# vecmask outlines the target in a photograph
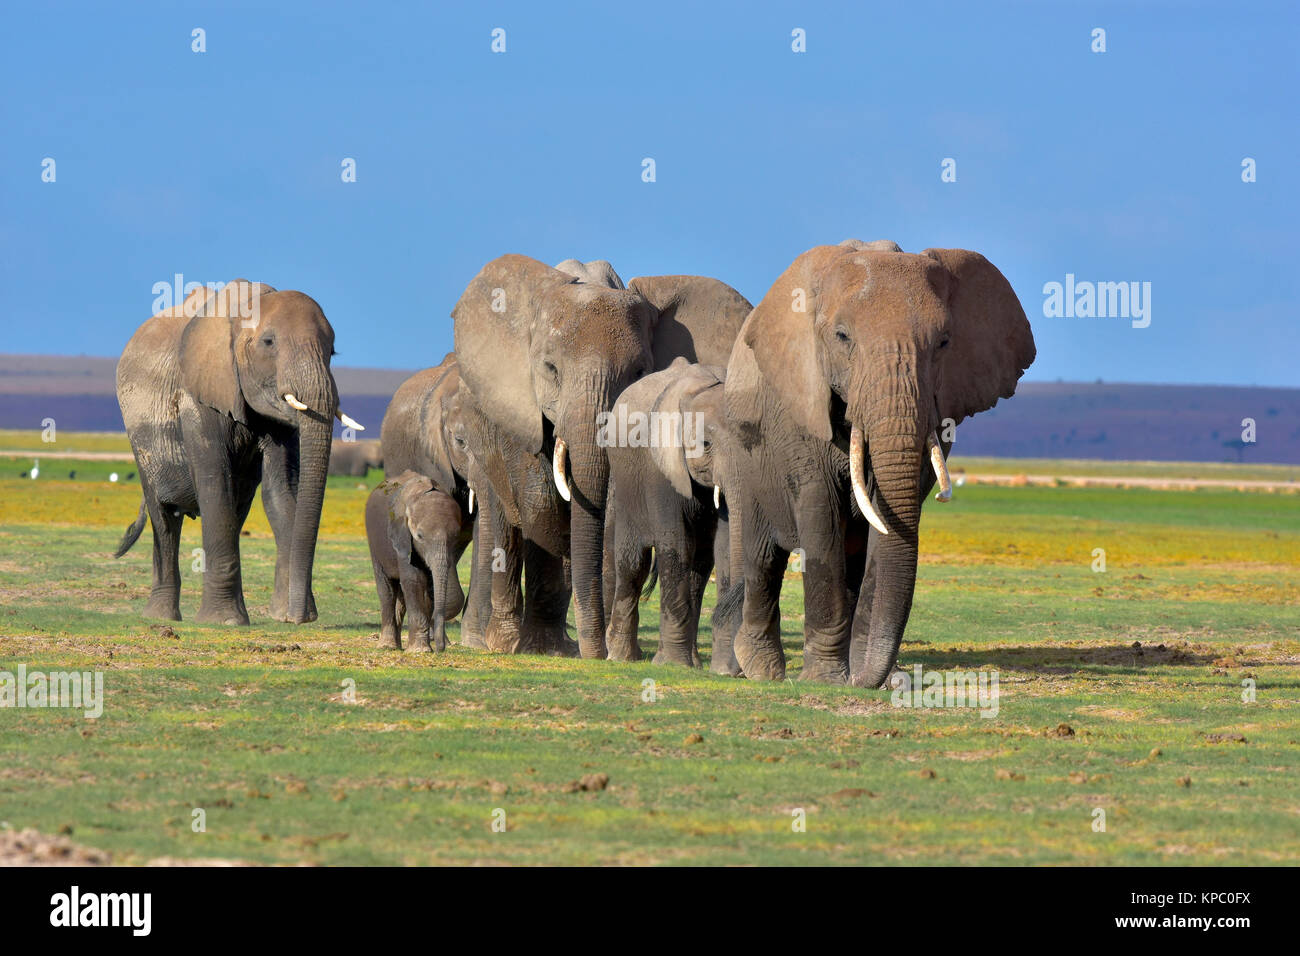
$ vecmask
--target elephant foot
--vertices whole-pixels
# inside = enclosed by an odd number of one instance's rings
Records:
[[[622,662],[634,662],[643,659],[643,654],[635,632],[629,634],[618,634],[612,626],[607,635],[607,659]]]
[[[568,637],[567,629],[563,627],[557,628],[547,628],[542,642],[542,652],[550,656],[574,658],[579,657],[579,644]]]
[[[287,596],[273,595],[270,607],[270,616],[273,620],[284,623],[307,623],[317,620],[318,614],[313,594],[308,593],[306,615],[299,619],[290,614]]]
[[[849,672],[847,663],[842,660],[812,657],[805,650],[805,662],[798,679],[805,681],[816,681],[841,685],[849,683]]]
[[[483,637],[485,648],[494,653],[516,654],[520,652],[522,641],[520,626],[516,618],[500,618],[494,617],[489,623]]]
[[[433,648],[427,633],[422,634],[408,634],[408,637],[405,649],[406,653],[433,653]]]
[[[479,650],[488,650],[487,645],[481,633],[467,631],[462,625],[461,638],[460,642],[462,646]]]
[[[151,595],[151,596],[143,611],[143,617],[150,619],[172,621],[178,621],[182,620],[177,596],[170,594]]]
[[[691,667],[700,667],[700,660],[698,655],[695,651],[680,647],[666,646],[662,645],[653,658],[652,663],[656,665],[673,665]]]
[[[250,620],[245,610],[238,608],[200,608],[195,618],[196,622],[204,624],[211,624],[233,626],[250,626]]]
[[[385,629],[381,630],[379,643],[381,648],[392,650],[401,650],[402,648],[399,634],[394,630],[390,631]]]
[[[434,633],[433,640],[433,649],[437,652],[441,653],[446,651],[448,643],[445,630],[439,629]]]
[[[732,644],[728,642],[713,649],[710,669],[712,673],[722,676],[737,677],[742,676],[742,670],[736,658]]]
[[[735,654],[743,674],[747,678],[754,680],[785,680],[786,664],[784,654],[779,641],[774,644],[766,640],[758,641],[748,641],[743,639],[743,635],[738,635],[734,645]]]

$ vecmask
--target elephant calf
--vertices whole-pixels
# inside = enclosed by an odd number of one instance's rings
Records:
[[[381,640],[384,647],[401,650],[400,632],[404,613],[410,611],[407,651],[446,650],[445,623],[461,612],[465,598],[455,573],[455,561],[469,543],[470,531],[463,522],[460,504],[452,497],[435,489],[430,478],[408,470],[380,484],[371,494],[366,504],[366,526],[381,611]],[[429,643],[432,628],[433,646]]]
[[[661,589],[660,644],[654,662],[700,666],[696,643],[703,593],[715,564],[719,596],[730,590],[729,521],[720,493],[731,482],[717,431],[725,426],[723,402],[723,369],[677,359],[666,369],[647,376],[626,389],[616,401],[604,434],[611,470],[613,502],[607,521],[608,556],[612,567],[606,568],[607,605],[611,610],[607,636],[610,659],[635,660],[642,655],[637,641],[639,593],[650,573],[652,547]],[[732,601],[731,616],[715,611],[712,670],[735,677],[740,671],[731,647],[740,606]]]

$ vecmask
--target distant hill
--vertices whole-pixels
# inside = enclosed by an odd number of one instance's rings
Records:
[[[958,452],[968,456],[1275,463],[1300,465],[1300,389],[1217,386],[1022,382],[1015,397],[964,423],[958,433]],[[39,430],[42,419],[51,417],[66,430],[120,431],[123,427],[114,391],[115,358],[0,355],[0,428]],[[393,392],[412,372],[404,370],[336,367],[334,371],[345,410],[368,428],[374,438]],[[1242,443],[1242,421],[1248,417],[1255,422],[1255,443]],[[442,359],[431,355],[430,365]]]

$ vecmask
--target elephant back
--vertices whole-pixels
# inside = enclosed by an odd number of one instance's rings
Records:
[[[416,372],[399,386],[389,404],[382,421],[380,441],[385,474],[394,476],[410,470],[441,481],[447,481],[449,476],[436,474],[438,467],[422,439],[422,422],[426,403],[447,374],[457,365],[454,353],[448,353],[439,365]]]

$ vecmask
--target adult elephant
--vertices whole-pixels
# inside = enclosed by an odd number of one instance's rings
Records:
[[[438,366],[416,372],[399,386],[388,406],[381,427],[381,445],[386,477],[391,479],[409,470],[429,478],[434,488],[455,499],[462,509],[462,523],[466,528],[474,518],[470,487],[466,473],[456,467],[445,426],[447,412],[460,387],[459,366],[454,352],[448,352]],[[461,632],[462,643],[483,648],[482,635],[490,607],[486,591],[490,586],[490,574],[475,571],[471,577],[471,594],[462,617]],[[480,558],[479,523],[474,521],[475,558]],[[452,568],[456,566],[465,548],[461,543],[452,553]],[[458,579],[453,573],[450,586],[460,588]]]
[[[179,621],[179,542],[183,517],[202,517],[203,593],[197,620],[207,623],[249,624],[241,580],[239,537],[259,482],[277,548],[274,590],[270,609],[272,618],[297,624],[317,618],[311,585],[314,554],[330,455],[332,419],[338,417],[349,427],[362,428],[339,411],[337,389],[330,370],[335,334],[318,304],[302,292],[276,290],[265,284],[236,280],[218,291],[197,289],[179,306],[160,313],[143,324],[124,348],[117,370],[117,394],[143,487],[142,509],[115,551],[120,558],[138,539],[147,517],[154,529],[153,584],[145,616]]]
[[[779,592],[788,552],[802,548],[805,603],[805,678],[880,687],[894,666],[914,595],[921,504],[937,478],[944,498],[952,493],[944,464],[953,425],[1011,395],[1036,353],[1030,326],[1009,282],[982,254],[958,249],[933,249],[906,255],[893,242],[849,242],[813,248],[796,259],[749,316],[731,354],[726,385],[727,410],[742,437],[744,610],[734,649],[746,677],[782,679],[786,667],[779,637]],[[847,575],[846,541],[869,533],[860,585]]]
[[[598,417],[630,383],[683,355],[692,361],[722,363],[749,305],[724,283],[700,277],[670,276],[635,279],[625,290],[609,263],[565,261],[566,272],[521,255],[506,255],[489,262],[467,288],[453,310],[456,350],[462,379],[484,416],[512,443],[513,454],[536,457],[551,474],[562,498],[569,502],[570,568],[580,650],[584,657],[604,658],[607,652],[602,587],[603,538],[609,467],[605,451],[598,442]],[[508,623],[493,615],[497,626],[518,629],[518,620]]]
[[[565,562],[570,552],[570,512],[554,483],[550,467],[540,455],[526,455],[514,440],[485,415],[472,393],[463,384],[449,406],[444,420],[454,465],[465,476],[479,503],[471,584],[471,610],[475,628],[465,642],[499,653],[542,653],[576,657],[579,648],[567,635],[566,619],[572,588]],[[481,582],[488,582],[480,592],[473,590]],[[486,607],[478,604],[486,595]]]

